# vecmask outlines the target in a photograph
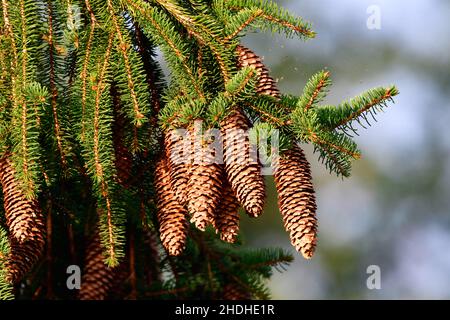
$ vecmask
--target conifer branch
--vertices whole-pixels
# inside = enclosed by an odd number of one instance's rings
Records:
[[[85,125],[87,97],[87,87],[88,69],[91,56],[91,51],[94,39],[96,25],[97,25],[96,19],[91,7],[89,0],[85,0],[85,4],[89,13],[90,17],[90,30],[87,41],[86,46],[82,69],[80,76],[81,82],[81,89],[82,93],[81,98],[81,142],[85,141]]]
[[[170,18],[166,16],[166,14],[154,7],[151,7],[146,3],[139,1],[140,6],[133,0],[125,0],[127,3],[130,10],[138,21],[141,20],[140,26],[147,27],[149,22],[155,31],[148,35],[152,37],[158,42],[171,51],[166,50],[167,55],[174,54],[177,60],[177,64],[181,66],[185,73],[188,77],[189,83],[199,97],[204,98],[204,95],[199,80],[194,76],[194,72],[188,64],[188,59],[184,53],[187,50],[179,47],[184,42],[179,34],[168,31],[168,28],[163,26],[159,21],[170,21]],[[181,78],[185,78],[183,74],[178,73]],[[170,55],[166,58],[170,59]],[[141,17],[145,19],[138,19]]]
[[[392,100],[392,98],[398,94],[398,90],[394,86],[386,88],[380,88],[372,90],[339,106],[338,105],[338,110],[340,109],[343,111],[341,115],[345,114],[345,118],[340,120],[336,123],[329,127],[333,129],[343,127],[352,121],[364,114],[371,111],[371,109],[382,108],[385,103]]]
[[[182,9],[181,5],[177,2],[173,0],[156,0],[159,3],[173,15],[187,30],[197,38],[202,45],[208,45],[217,60],[221,70],[224,82],[227,82],[231,76],[230,72],[232,69],[231,65],[223,55],[225,51],[221,48],[226,44],[218,37],[206,26],[214,25],[215,21],[213,20],[208,20],[207,23],[201,23],[204,21],[197,21],[196,17],[190,16],[188,12]],[[201,18],[206,19],[206,16]],[[201,29],[201,32],[196,31]]]
[[[114,30],[119,41],[118,47],[122,55],[125,67],[127,79],[128,88],[130,93],[134,111],[135,116],[134,119],[136,122],[136,126],[140,127],[142,125],[142,121],[145,117],[140,110],[141,109],[137,94],[135,90],[135,85],[132,73],[132,69],[129,58],[130,52],[130,42],[126,41],[124,36],[122,33],[121,28],[117,20],[116,13],[111,0],[107,0],[107,4],[109,13],[114,26]]]
[[[237,15],[233,17],[237,22],[245,17],[245,21],[241,22],[239,26],[236,29],[233,23],[235,21],[230,22],[225,29],[227,35],[224,40],[229,41],[235,38],[248,26],[255,20],[263,15],[263,11],[259,8],[251,10],[252,9],[244,9],[237,14]],[[231,28],[235,29],[231,31],[226,30]]]
[[[304,22],[301,18],[295,17],[285,10],[280,8],[277,4],[272,1],[264,0],[214,0],[214,6],[216,10],[222,10],[227,9],[233,12],[248,9],[258,8],[264,12],[260,16],[267,23],[266,25],[262,23],[257,26],[263,29],[266,28],[270,28],[275,31],[281,32],[282,31],[288,36],[295,34],[303,39],[314,38],[315,34],[311,29],[309,23]]]
[[[331,83],[330,78],[330,73],[327,71],[322,71],[317,74],[311,78],[305,87],[304,92],[298,102],[298,106],[302,108],[305,112],[318,103],[325,97],[326,93],[326,89]]]
[[[54,54],[55,46],[54,42],[53,17],[53,13],[52,0],[48,0],[47,4],[48,16],[48,33],[49,55],[49,66],[50,86],[51,102],[54,125],[55,134],[58,151],[60,155],[61,164],[64,171],[66,170],[68,165],[66,157],[63,146],[62,130],[58,113],[58,91],[56,83],[55,61]]]

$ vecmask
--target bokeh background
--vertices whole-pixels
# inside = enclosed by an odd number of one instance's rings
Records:
[[[245,37],[243,42],[263,57],[285,93],[300,94],[308,78],[325,67],[331,72],[334,83],[327,102],[336,104],[374,86],[396,84],[401,92],[394,104],[382,113],[368,130],[361,130],[357,139],[364,159],[354,162],[352,178],[343,180],[331,174],[317,161],[318,156],[307,147],[317,190],[320,238],[316,256],[312,261],[305,261],[297,253],[295,262],[284,272],[276,272],[270,283],[274,299],[450,299],[450,293],[450,25],[450,2],[446,0],[387,0],[383,1],[371,0],[294,0],[277,2],[311,22],[318,38],[305,42],[269,34],[254,33]],[[264,216],[256,220],[242,222],[246,245],[256,247],[277,246],[292,250],[277,209],[272,180],[268,182],[271,196]],[[381,290],[369,290],[366,285],[367,269],[371,264],[381,267]],[[381,30],[369,30],[366,23],[369,16],[367,9],[372,5],[377,5],[381,11]]]

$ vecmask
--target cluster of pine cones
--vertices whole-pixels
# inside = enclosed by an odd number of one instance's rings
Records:
[[[156,165],[156,173],[155,184],[157,196],[158,219],[160,224],[160,236],[165,249],[172,255],[180,255],[185,247],[190,221],[200,230],[205,230],[207,225],[212,225],[223,240],[232,243],[236,241],[239,229],[239,210],[241,206],[250,217],[257,217],[262,214],[265,200],[265,186],[260,164],[252,155],[256,154],[247,134],[251,126],[250,122],[242,110],[236,107],[221,124],[220,128],[223,148],[223,163],[214,162],[215,155],[206,142],[198,138],[201,134],[201,128],[195,125],[188,130],[188,138],[180,136],[175,130],[166,133],[164,141],[165,152]],[[300,147],[295,144],[291,149],[280,154],[273,162],[275,180],[278,193],[279,207],[286,229],[289,233],[293,245],[307,260],[313,256],[317,238],[316,204],[309,163]],[[259,76],[257,93],[279,98],[279,92],[273,79],[259,57],[249,49],[238,45],[239,68],[249,66],[255,69]]]
[[[250,217],[258,217],[263,213],[265,198],[265,186],[260,163],[252,157],[256,152],[250,142],[247,133],[251,125],[245,114],[237,107],[221,124],[223,152],[223,163],[214,163],[215,154],[201,143],[195,143],[197,136],[202,133],[195,125],[188,134],[193,138],[188,140],[191,148],[186,148],[186,141],[174,131],[166,133],[164,141],[165,152],[156,165],[155,183],[160,234],[161,242],[170,255],[180,255],[185,247],[190,221],[200,230],[204,230],[208,225],[212,225],[220,235],[221,239],[231,243],[235,242],[239,231],[239,210],[241,206]],[[301,148],[296,145],[289,150],[279,155],[274,162],[274,174],[278,195],[280,212],[294,247],[308,259],[313,255],[317,239],[316,203],[309,164]],[[43,215],[36,200],[28,200],[19,187],[9,153],[5,153],[0,159],[0,180],[3,192],[6,222],[10,235],[10,254],[6,262],[10,281],[17,284],[22,278],[42,256],[45,247],[46,227]],[[238,46],[239,67],[252,66],[259,74],[258,93],[279,97],[279,91],[260,58],[247,48]],[[130,177],[119,173],[129,171],[129,161],[131,156],[118,149],[117,153],[119,178],[123,186],[127,187],[125,182]],[[89,260],[102,260],[99,242],[94,240],[97,250],[90,250],[92,255],[97,255],[97,259],[86,259],[89,270]],[[98,272],[89,272],[94,275]]]

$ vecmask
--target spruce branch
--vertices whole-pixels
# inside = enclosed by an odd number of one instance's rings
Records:
[[[142,78],[142,68],[139,68],[141,62],[135,57],[135,53],[132,49],[132,44],[130,40],[123,32],[121,25],[116,14],[117,11],[113,5],[112,0],[107,0],[108,11],[112,21],[113,27],[112,29],[116,34],[118,41],[117,47],[121,54],[126,80],[126,84],[130,98],[132,107],[131,118],[133,122],[137,127],[141,127],[146,119],[145,115],[146,111],[145,105],[148,100],[145,89],[139,91],[139,84],[145,83],[143,79],[139,79],[140,75]]]
[[[156,0],[178,20],[188,31],[191,34],[199,41],[201,45],[207,45],[213,53],[220,68],[224,83],[231,78],[231,73],[235,68],[230,55],[229,51],[223,49],[227,47],[221,37],[220,39],[222,26],[218,25],[216,20],[210,18],[206,15],[190,15],[188,11],[184,9],[182,5],[178,1],[172,0]]]
[[[281,33],[282,31],[287,37],[297,36],[304,40],[315,37],[315,33],[311,29],[310,24],[302,19],[294,16],[287,11],[281,8],[275,3],[273,1],[263,0],[213,0],[213,6],[217,13],[224,15],[220,12],[225,10],[233,12],[249,9],[258,9],[264,12],[257,16],[262,18],[265,23],[258,23],[256,26],[262,30],[268,30]]]
[[[343,103],[336,107],[331,106],[319,108],[316,111],[321,121],[328,130],[340,129],[343,130],[349,129],[356,133],[356,130],[351,127],[352,121],[357,121],[364,127],[361,123],[361,118],[370,126],[370,122],[368,118],[369,114],[375,121],[375,115],[386,108],[388,102],[393,102],[393,97],[400,93],[394,85],[386,88],[382,87],[373,89],[366,92],[357,97]]]
[[[245,8],[237,13],[238,14],[233,15],[227,23],[224,30],[225,41],[229,41],[236,38],[244,29],[253,23],[256,19],[264,14],[264,11],[259,8],[253,8],[249,9]]]
[[[171,18],[161,10],[156,7],[152,7],[148,4],[142,1],[123,0],[127,3],[127,8],[136,20],[141,26],[146,34],[161,46],[167,60],[173,71],[176,75],[179,81],[184,80],[187,87],[200,97],[204,99],[203,86],[200,79],[193,70],[189,62],[190,43],[178,33],[176,32],[174,27],[171,23]]]
[[[307,111],[325,98],[327,91],[326,92],[327,87],[331,85],[330,74],[328,71],[321,71],[315,75],[309,80],[304,89],[303,95],[299,99],[297,105],[299,108],[303,108],[304,111]]]

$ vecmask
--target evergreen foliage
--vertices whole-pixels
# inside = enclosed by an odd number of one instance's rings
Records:
[[[274,267],[283,267],[293,260],[290,254],[278,249],[244,250],[237,244],[223,244],[210,229],[203,233],[190,230],[185,252],[178,257],[169,256],[162,246],[145,240],[158,233],[154,176],[155,164],[163,152],[163,136],[169,129],[192,128],[196,120],[204,119],[205,130],[219,127],[236,108],[240,108],[253,124],[253,132],[280,130],[281,152],[300,142],[312,144],[330,171],[347,178],[350,174],[351,161],[360,157],[360,152],[349,133],[356,133],[355,121],[363,127],[399,93],[394,86],[372,89],[337,106],[321,105],[331,84],[329,71],[322,71],[310,78],[301,95],[275,97],[257,94],[259,74],[251,66],[239,68],[236,49],[248,29],[275,32],[305,40],[314,38],[315,34],[309,23],[293,15],[270,0],[16,0],[1,0],[0,35],[0,156],[8,155],[15,170],[16,180],[27,199],[38,202],[45,217],[47,229],[45,258],[20,283],[8,283],[9,232],[0,228],[0,299],[13,298],[13,286],[23,288],[14,292],[18,298],[77,298],[64,285],[65,268],[71,264],[83,265],[85,249],[94,234],[99,233],[104,263],[113,270],[127,263],[129,276],[124,278],[126,292],[116,293],[115,298],[224,298],[224,287],[230,284],[249,297],[263,299],[270,296],[265,284]],[[169,80],[164,78],[155,56],[155,49],[161,50],[170,71]],[[121,170],[128,170],[127,181],[118,178]],[[124,151],[129,164],[122,165]]]

